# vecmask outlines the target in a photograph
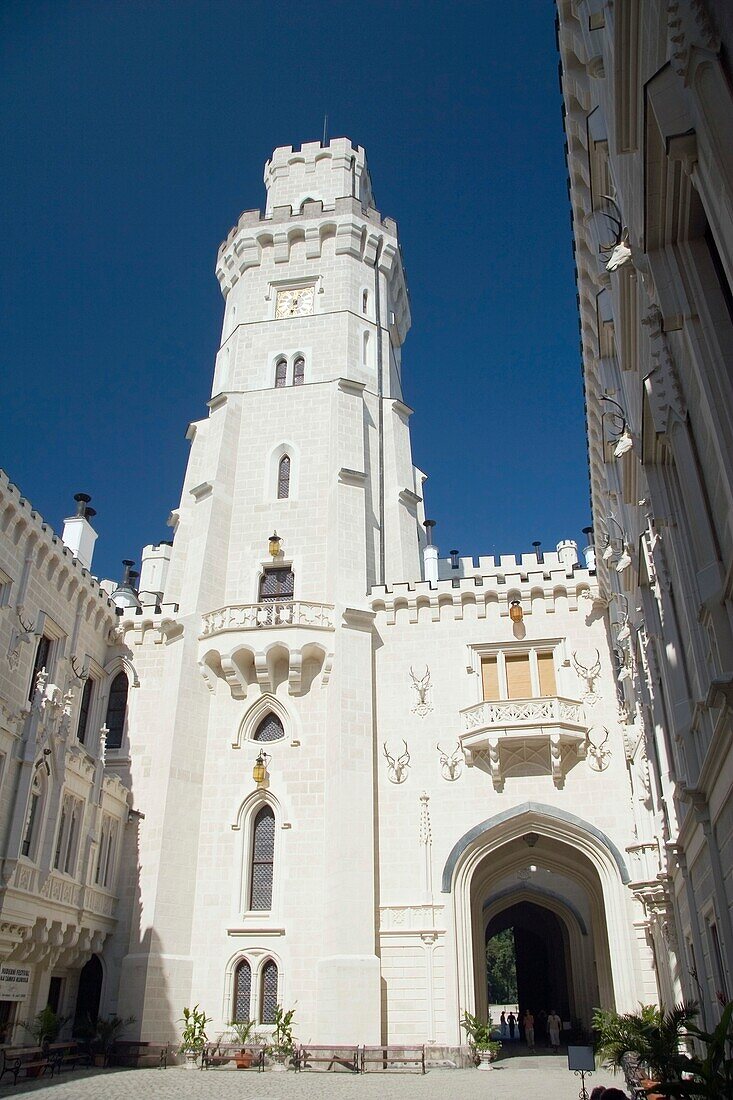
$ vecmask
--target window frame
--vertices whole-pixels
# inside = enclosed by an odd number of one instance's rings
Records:
[[[36,863],[40,839],[43,829],[43,823],[48,786],[46,779],[36,770],[29,793],[21,839],[20,856],[32,863]]]
[[[258,594],[257,603],[272,604],[279,602],[287,603],[292,602],[295,598],[295,574],[291,563],[283,563],[275,566],[269,565],[263,566],[258,578]],[[269,575],[273,575],[278,573],[285,574],[289,574],[292,579],[292,589],[289,594],[283,595],[277,594],[273,596],[268,596],[263,593],[263,589],[265,577]]]
[[[93,716],[93,712],[97,702],[99,681],[91,675],[86,675],[79,702],[79,710],[76,728],[76,736],[78,743],[88,749],[87,738],[90,731],[90,724]],[[89,697],[85,710],[84,702],[89,688]]]
[[[126,669],[123,667],[110,669],[104,709],[104,725],[108,731],[106,745],[107,752],[121,753],[127,734],[127,729],[129,706],[130,679]],[[112,688],[121,676],[126,680],[126,686],[125,703],[120,734],[120,741],[118,745],[111,744],[109,735],[112,731],[109,725],[110,704],[112,697]]]
[[[80,798],[68,790],[63,794],[56,836],[52,869],[57,872],[75,878],[78,864],[80,841],[84,823],[85,802]]]
[[[292,458],[286,450],[279,458],[277,462],[277,483],[276,487],[278,500],[288,500],[290,497],[290,486],[292,467]],[[283,466],[287,461],[287,472],[285,478],[283,475]],[[284,492],[280,491],[284,488]]]
[[[279,920],[282,901],[282,884],[281,879],[283,830],[289,826],[283,825],[282,808],[276,799],[261,789],[257,789],[240,806],[235,820],[232,824],[232,829],[240,833],[240,839],[236,849],[237,873],[232,876],[232,886],[231,903],[237,919],[243,921],[245,927],[254,923],[257,927],[274,925]],[[252,910],[248,908],[250,901],[251,863],[254,835],[254,820],[264,805],[270,806],[275,818],[273,859],[273,880],[270,910]]]
[[[248,854],[246,891],[247,903],[246,913],[259,914],[272,913],[275,885],[275,864],[277,819],[274,808],[266,801],[252,812]],[[257,822],[267,812],[272,820],[272,845],[269,859],[257,859],[255,847],[257,839]],[[271,870],[270,878],[269,905],[256,907],[253,905],[255,886],[255,869],[260,866],[269,866]]]
[[[237,980],[239,972],[245,964],[249,969],[250,982],[247,1019],[252,1021],[259,1027],[271,1029],[274,1021],[263,1022],[264,985],[265,971],[269,963],[274,966],[277,976],[277,1003],[285,1003],[284,988],[285,984],[282,960],[270,950],[257,947],[253,947],[243,952],[238,952],[228,964],[224,988],[223,1016],[229,1020],[236,1020]]]
[[[530,658],[530,669],[532,690],[538,692],[527,698],[534,699],[566,697],[563,692],[565,685],[561,674],[563,665],[567,658],[566,649],[566,639],[562,637],[551,637],[529,642],[525,640],[518,642],[490,643],[468,646],[471,658],[469,668],[476,672],[476,693],[478,702],[510,702],[514,700],[508,696],[504,659],[506,655],[518,655],[527,654]],[[553,654],[553,668],[555,679],[555,696],[539,694],[540,683],[537,654],[549,652]],[[496,657],[499,694],[496,700],[484,699],[483,680],[483,660]]]

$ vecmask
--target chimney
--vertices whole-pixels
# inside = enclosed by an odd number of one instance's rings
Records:
[[[96,514],[96,510],[87,506],[92,498],[86,493],[77,493],[74,497],[76,504],[76,514],[64,520],[62,540],[84,568],[90,569],[96,540],[98,535],[91,525],[90,521]]]
[[[423,550],[424,566],[424,579],[430,583],[431,587],[437,586],[439,575],[438,549],[432,542],[432,530],[435,525],[435,520],[425,519],[424,526],[426,530],[426,544]]]
[[[596,554],[594,542],[594,530],[592,525],[583,529],[583,534],[586,535],[587,544],[583,551],[585,563],[585,568],[590,572],[596,572]]]
[[[573,567],[577,565],[578,561],[577,543],[573,540],[564,540],[557,544],[557,552],[559,560],[565,567],[566,573],[568,576],[572,575]]]
[[[125,609],[134,608],[138,609],[141,605],[133,586],[134,582],[140,575],[131,568],[135,562],[129,559],[124,559],[122,563],[124,567],[124,571],[122,579],[119,585],[112,594],[111,598],[118,608]]]

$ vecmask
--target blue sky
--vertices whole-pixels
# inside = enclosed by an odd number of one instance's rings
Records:
[[[466,2],[262,2],[258,0],[51,0],[6,0],[0,11],[2,120],[2,323],[5,429],[0,462],[36,508],[59,530],[78,490],[92,493],[100,536],[93,571],[117,577],[122,557],[139,558],[141,545],[170,537],[166,516],[177,505],[187,456],[186,425],[205,414],[223,307],[213,269],[218,245],[243,209],[264,206],[263,163],[275,146],[320,139],[326,111],[331,136],[345,135],[366,147],[379,210],[398,219],[410,290],[413,326],[404,350],[405,398],[412,407],[414,461],[429,474],[425,497],[441,553],[516,553],[580,534],[589,517],[581,374],[552,1]]]

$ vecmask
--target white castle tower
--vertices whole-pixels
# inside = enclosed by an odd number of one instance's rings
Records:
[[[141,686],[131,693],[128,743],[133,799],[145,816],[139,831],[140,894],[132,918],[129,949],[118,943],[121,1013],[134,1012],[144,1035],[168,1034],[183,1005],[198,999],[221,1025],[229,1022],[239,987],[243,1014],[268,1022],[273,1000],[297,1005],[304,1032],[352,1042],[380,1040],[380,974],[375,949],[375,797],[371,623],[367,593],[373,584],[419,577],[420,476],[413,467],[400,379],[400,350],[411,321],[395,222],[375,211],[364,150],[338,138],[324,148],[318,143],[276,149],[266,166],[267,210],[245,212],[218,251],[217,273],[227,307],[207,418],[189,427],[191,447],[162,601],[122,623]],[[258,787],[251,776],[259,751],[266,750],[266,780]]]
[[[191,449],[172,545],[144,548],[139,591],[120,603],[119,653],[130,683],[128,723],[120,746],[108,750],[107,765],[130,785],[137,828],[128,831],[126,904],[106,958],[110,1010],[135,1016],[143,1039],[171,1039],[184,1005],[199,1003],[213,1019],[210,1035],[248,1018],[267,1031],[277,1004],[296,1009],[297,1037],[310,1044],[429,1043],[438,1051],[461,1045],[462,1011],[487,1013],[486,943],[507,927],[514,928],[520,1001],[538,1008],[557,1008],[580,1036],[597,1004],[625,1009],[658,997],[650,943],[659,951],[668,911],[639,716],[621,693],[634,668],[622,596],[599,588],[594,570],[579,567],[575,542],[564,541],[555,552],[473,559],[423,546],[422,474],[413,466],[401,378],[401,347],[411,321],[395,223],[374,209],[364,150],[340,140],[277,149],[265,169],[267,212],[246,211],[221,247],[216,268],[227,306],[208,417],[189,426]],[[679,995],[675,968],[658,986],[667,1003]],[[608,648],[616,630],[616,668]]]

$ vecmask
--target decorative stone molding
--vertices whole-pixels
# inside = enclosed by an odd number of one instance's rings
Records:
[[[251,604],[232,605],[218,609],[203,616],[200,637],[205,638],[232,631],[304,626],[317,629],[334,630],[334,605],[307,601],[274,601]]]

